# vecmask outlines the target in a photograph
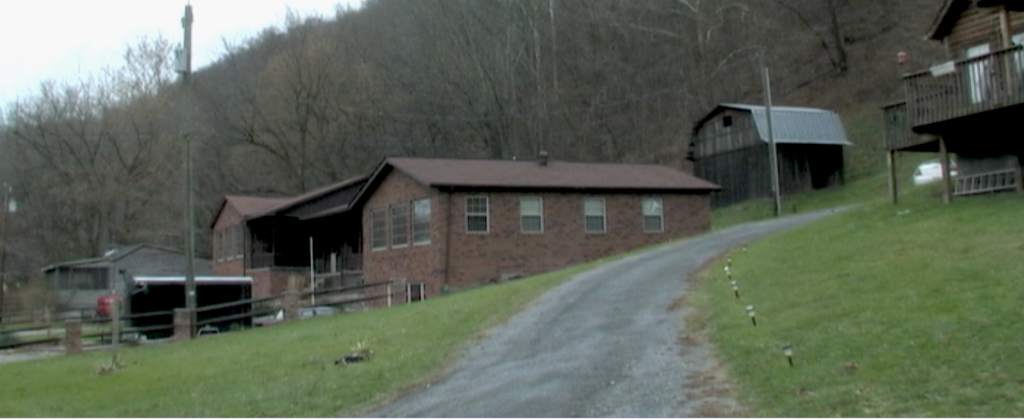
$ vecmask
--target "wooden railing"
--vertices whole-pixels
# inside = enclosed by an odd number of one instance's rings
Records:
[[[243,327],[256,326],[256,319],[262,317],[273,317],[280,310],[293,313],[285,316],[285,321],[300,318],[299,312],[315,298],[317,306],[332,306],[343,312],[350,308],[357,310],[366,309],[365,304],[372,303],[389,306],[394,302],[405,302],[406,290],[404,286],[394,286],[390,280],[321,289],[299,291],[265,298],[247,299],[200,307],[195,312],[195,328],[211,327],[219,331],[231,330],[234,323]],[[12,318],[0,325],[0,349],[47,345],[57,348],[62,345],[68,348],[66,322],[49,322],[33,321],[26,316],[16,319]],[[125,341],[127,336],[163,332],[158,334],[170,336],[175,330],[175,311],[159,311],[124,315],[120,317],[120,341]],[[91,320],[75,321],[79,326],[76,347],[82,347],[82,339],[87,339],[86,346],[106,345],[111,342],[111,318],[97,318]],[[135,325],[137,319],[155,319],[142,325]]]
[[[1007,190],[1011,190],[1016,188],[1016,177],[1015,170],[1011,169],[983,173],[974,175],[959,176],[956,180],[956,184],[954,190],[954,195],[960,196],[993,192]]]
[[[1024,104],[1024,48],[1016,46],[977,57],[955,61],[935,66],[928,70],[904,76],[907,121],[912,128],[932,124],[1018,104]]]
[[[906,102],[899,102],[883,106],[884,122],[884,138],[886,149],[893,150],[903,149],[915,146],[929,141],[930,139],[920,136],[912,131],[907,116],[907,106]]]

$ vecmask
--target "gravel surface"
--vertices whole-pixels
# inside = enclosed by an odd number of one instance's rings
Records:
[[[531,306],[485,336],[464,348],[462,356],[441,379],[413,390],[367,415],[374,417],[666,417],[693,416],[737,416],[741,409],[729,395],[710,349],[701,339],[684,335],[686,308],[672,307],[685,294],[685,278],[717,255],[766,235],[810,222],[838,211],[828,210],[729,228],[611,263],[580,275],[541,296]]]

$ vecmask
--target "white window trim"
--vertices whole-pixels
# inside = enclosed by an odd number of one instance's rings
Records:
[[[399,203],[389,206],[388,211],[388,219],[392,230],[388,238],[388,242],[391,248],[396,249],[410,247],[412,240],[411,209],[411,205],[408,203]],[[405,230],[406,230],[405,235],[406,241],[402,244],[394,244],[394,231],[395,229],[394,222],[393,208],[401,206],[405,206],[404,217],[406,221]]]
[[[587,234],[606,234],[608,230],[606,200],[602,197],[585,197],[583,203],[583,210],[584,232]],[[600,216],[602,220],[602,229],[599,231],[592,231],[588,229],[587,217],[596,217],[599,215],[591,215],[587,214],[587,209],[586,202],[589,200],[598,200],[601,204],[601,212]]]
[[[431,206],[431,202],[430,198],[426,198],[413,201],[411,207],[411,214],[412,227],[411,225],[412,243],[413,246],[418,246],[431,244],[432,240],[432,221],[433,212]],[[417,223],[416,216],[416,205],[422,202],[426,202],[427,210],[427,219],[426,223],[427,227],[427,235],[425,241],[417,241],[416,236],[416,227]]]
[[[408,303],[415,302],[412,299],[413,289],[414,287],[419,288],[419,293],[420,299],[415,301],[426,301],[426,284],[422,282],[417,282],[415,283],[406,283],[406,302]]]
[[[520,232],[523,234],[543,234],[545,230],[544,225],[544,207],[543,198],[538,196],[527,196],[523,197],[520,197]],[[527,231],[523,230],[523,221],[524,217],[540,217],[540,231]],[[533,215],[523,214],[523,200],[532,200],[534,199],[538,200],[539,206],[539,214]]]
[[[370,218],[369,222],[370,226],[370,245],[372,251],[379,251],[388,249],[389,238],[388,231],[388,224],[389,212],[386,207],[375,209],[370,211]],[[374,227],[374,213],[382,213],[384,214],[384,221],[382,231],[384,239],[384,245],[381,247],[376,246],[376,237]]]
[[[489,196],[467,196],[464,202],[465,216],[465,232],[468,234],[489,234],[490,230],[490,213]],[[486,229],[483,231],[471,231],[469,228],[469,216],[483,216],[486,220]],[[482,213],[469,213],[469,203],[470,199],[483,199],[486,204],[486,212]]]
[[[645,233],[661,233],[665,231],[664,202],[661,197],[648,196],[641,199],[642,228]],[[660,214],[655,214],[647,215],[644,203],[649,199],[656,199],[659,203]],[[657,230],[648,230],[646,220],[647,216],[656,216],[660,218],[660,228]]]

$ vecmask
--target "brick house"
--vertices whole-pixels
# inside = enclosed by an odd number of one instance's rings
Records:
[[[213,225],[214,269],[217,275],[244,275],[253,277],[253,295],[256,299],[285,291],[289,277],[301,276],[307,282],[312,258],[317,288],[393,280],[405,284],[407,299],[417,299],[487,283],[543,272],[656,243],[704,232],[710,228],[710,194],[720,187],[669,167],[650,165],[575,163],[556,161],[517,161],[417,158],[389,158],[382,161],[370,176],[355,178],[292,198],[226,197]]]
[[[406,283],[411,299],[496,281],[548,271],[640,247],[707,231],[710,226],[710,193],[720,187],[669,167],[650,165],[576,163],[556,161],[521,161],[409,158],[388,158],[379,165],[354,203],[362,212],[364,276],[370,281],[393,280]]]
[[[287,290],[289,278],[299,276],[308,284],[311,259],[319,287],[334,287],[359,280],[360,258],[359,215],[349,210],[349,204],[367,180],[364,175],[320,188],[298,196],[281,198],[226,196],[212,224],[213,271],[216,275],[233,276],[249,276],[253,278],[253,298],[261,298],[279,294]]]

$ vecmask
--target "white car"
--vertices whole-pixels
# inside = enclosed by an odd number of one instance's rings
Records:
[[[914,184],[918,186],[942,180],[942,167],[940,161],[928,161],[920,164],[915,171],[913,177]],[[958,176],[958,171],[957,166],[955,162],[951,162],[950,173],[951,176]]]

